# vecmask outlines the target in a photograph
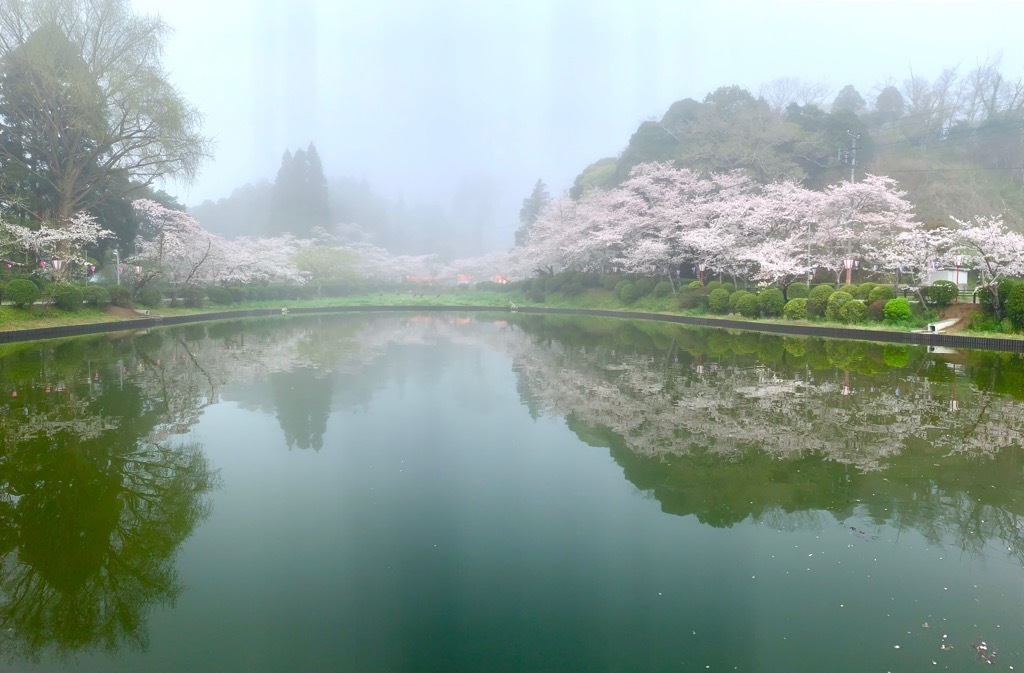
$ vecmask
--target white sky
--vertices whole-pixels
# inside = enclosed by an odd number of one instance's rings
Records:
[[[205,132],[216,140],[216,154],[192,187],[166,185],[187,204],[223,197],[245,182],[274,177],[283,151],[315,142],[328,174],[365,176],[379,192],[448,204],[461,179],[485,176],[500,185],[513,226],[519,203],[540,176],[554,193],[566,189],[579,171],[593,160],[620,152],[642,119],[661,115],[674,100],[690,97],[700,100],[716,87],[738,84],[756,93],[761,84],[786,76],[830,84],[833,93],[852,83],[870,103],[878,84],[890,78],[901,82],[911,70],[932,79],[949,65],[969,69],[979,61],[1002,53],[1004,75],[1024,76],[1024,0],[366,0],[249,0],[132,0],[140,13],[159,14],[174,30],[164,57],[174,83],[205,115]]]

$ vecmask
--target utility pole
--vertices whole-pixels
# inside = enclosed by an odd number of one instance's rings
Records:
[[[857,143],[860,138],[860,134],[854,134],[848,130],[847,132],[851,139],[851,147],[848,149],[842,148],[838,150],[838,159],[840,163],[848,164],[851,167],[850,178],[851,183],[855,182],[856,155],[857,147]]]
[[[851,166],[850,179],[851,184],[855,182],[856,157],[857,143],[860,138],[860,134],[853,134],[849,129],[847,132],[851,139],[851,147],[848,149],[840,149],[838,152],[838,159],[841,163],[845,163]],[[852,238],[848,238],[848,246],[847,257],[844,261],[844,265],[846,272],[846,286],[851,285],[851,275],[854,262],[852,255]]]

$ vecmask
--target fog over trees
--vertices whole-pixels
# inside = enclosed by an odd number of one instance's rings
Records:
[[[128,0],[5,0],[0,27],[0,249],[12,273],[38,273],[55,259],[67,260],[66,277],[125,258],[136,266],[134,293],[149,285],[174,288],[279,281],[343,289],[359,279],[527,277],[539,271],[623,269],[678,277],[687,264],[784,288],[813,268],[836,269],[850,253],[879,268],[910,268],[913,276],[951,255],[965,254],[970,268],[984,270],[987,283],[1021,271],[1016,237],[1024,219],[1024,79],[996,54],[926,74],[911,67],[898,78],[881,73],[873,86],[825,83],[789,74],[753,88],[724,80],[699,99],[683,96],[618,139],[622,151],[600,158],[611,137],[592,138],[593,155],[578,162],[576,180],[542,174],[545,160],[511,191],[496,159],[487,171],[460,170],[447,156],[466,151],[465,139],[450,143],[420,179],[428,186],[434,174],[446,174],[452,189],[408,189],[407,168],[424,137],[396,129],[375,137],[395,179],[365,178],[336,140],[356,132],[342,124],[328,132],[305,114],[307,139],[278,148],[260,136],[259,151],[276,157],[276,170],[189,209],[156,187],[194,182],[214,148],[201,126],[203,111],[179,92],[162,59],[172,28],[161,19],[134,12]],[[510,131],[472,146],[481,157],[526,137]],[[392,153],[400,139],[409,144],[408,161]],[[1014,244],[997,246],[1005,259],[995,260],[990,243],[996,239]],[[589,118],[585,114],[564,127],[584,128]],[[550,145],[569,153],[569,136]],[[316,95],[294,101],[315,108]],[[437,134],[453,124],[435,118]],[[864,207],[859,197],[890,205]],[[514,109],[533,110],[524,99]]]

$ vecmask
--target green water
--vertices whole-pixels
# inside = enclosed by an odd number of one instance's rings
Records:
[[[977,647],[1001,669],[1024,667],[1024,364],[1019,356],[979,352],[929,353],[924,349],[703,330],[638,322],[517,315],[478,316],[393,314],[256,320],[165,329],[146,334],[9,346],[0,360],[0,669],[18,671],[868,671],[964,670],[983,665]]]

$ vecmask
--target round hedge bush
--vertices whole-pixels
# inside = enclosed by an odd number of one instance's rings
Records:
[[[857,287],[857,291],[854,295],[855,299],[866,300],[870,297],[870,292],[878,285],[872,282],[866,282]]]
[[[750,293],[745,293],[736,303],[736,309],[739,314],[747,318],[756,318],[759,313],[758,297]]]
[[[638,298],[647,296],[653,291],[656,285],[655,280],[649,277],[641,277],[636,281],[635,286]]]
[[[709,292],[707,288],[699,285],[695,288],[685,288],[678,293],[678,307],[684,309],[693,309],[706,308]]]
[[[81,309],[83,304],[83,291],[76,285],[68,283],[55,283],[51,291],[52,303],[58,308],[65,311],[75,311]]]
[[[220,305],[228,305],[234,302],[234,298],[231,293],[227,288],[215,285],[213,285],[207,288],[207,296],[212,303]]]
[[[654,287],[653,293],[656,298],[663,298],[672,294],[673,290],[672,282],[667,281],[662,281]]]
[[[1019,283],[1010,292],[1007,299],[1005,308],[1007,317],[1016,331],[1024,330],[1024,283]]]
[[[880,300],[887,301],[895,296],[892,287],[887,285],[877,285],[868,293],[867,302],[872,303]]]
[[[883,313],[885,321],[891,323],[900,323],[909,320],[911,316],[911,308],[908,300],[902,297],[897,297],[886,302]]]
[[[157,288],[150,285],[146,285],[138,292],[138,300],[141,305],[150,308],[156,308],[162,303],[163,297],[162,292]]]
[[[111,304],[121,307],[126,307],[131,305],[131,292],[125,286],[116,285],[109,288],[108,292]]]
[[[822,284],[812,288],[808,296],[807,308],[809,317],[820,317],[824,316],[829,298],[835,291],[831,285]]]
[[[4,296],[5,300],[12,302],[16,307],[21,308],[34,303],[39,299],[41,293],[36,284],[28,280],[19,278],[10,281],[5,287]]]
[[[632,304],[640,297],[635,284],[626,282],[620,289],[618,294],[620,301],[626,304]]]
[[[806,283],[800,282],[794,282],[789,285],[786,290],[786,296],[788,300],[799,298],[807,298],[810,291]]]
[[[950,306],[958,294],[958,288],[954,282],[942,280],[935,282],[927,288],[927,299],[935,306],[940,308]]]
[[[777,288],[772,287],[761,291],[758,295],[758,305],[761,316],[772,318],[781,316],[784,308],[785,302],[782,291]]]
[[[805,320],[807,317],[807,299],[802,297],[798,297],[789,300],[783,308],[783,316],[789,320]]]
[[[85,287],[83,291],[83,299],[86,304],[93,306],[104,306],[110,303],[110,292],[104,287],[99,285],[91,284]]]
[[[882,299],[877,299],[867,304],[867,313],[868,319],[878,322],[884,321],[884,308],[887,300]]]
[[[724,288],[720,287],[711,291],[708,296],[708,308],[711,313],[720,314],[725,314],[729,312],[730,308],[730,293]]]
[[[868,311],[866,304],[861,300],[855,299],[842,305],[838,313],[839,317],[843,322],[853,324],[866,321]]]
[[[737,306],[740,299],[745,296],[752,294],[745,290],[738,290],[730,294],[729,301],[729,308],[730,312],[735,313],[739,313]]]
[[[843,319],[840,315],[840,311],[844,305],[853,300],[853,296],[849,293],[844,291],[839,291],[831,294],[828,299],[825,311],[825,317],[829,320],[842,323]]]

